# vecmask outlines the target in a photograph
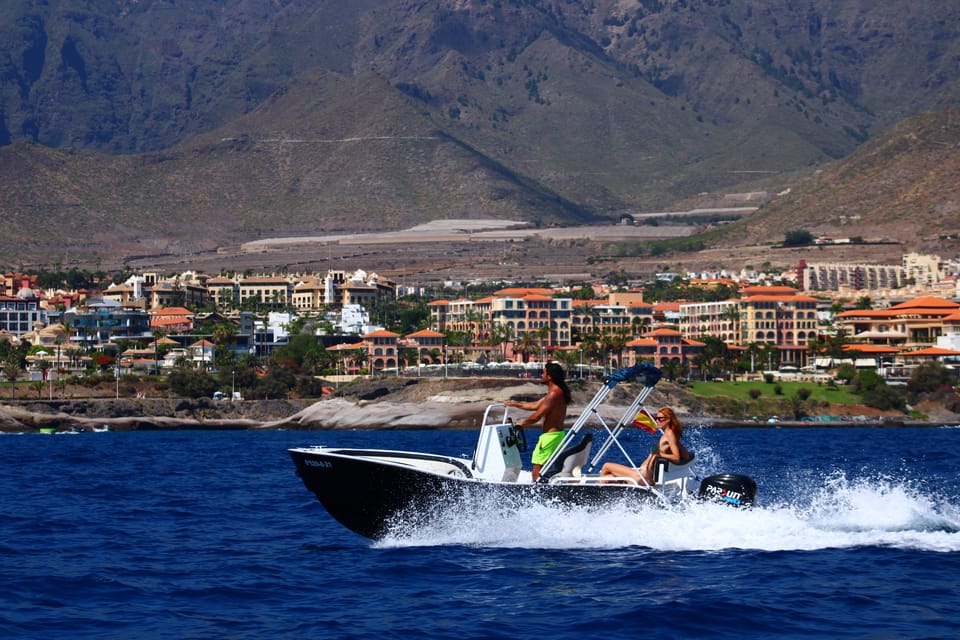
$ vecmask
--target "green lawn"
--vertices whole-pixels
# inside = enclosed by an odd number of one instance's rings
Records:
[[[799,389],[803,388],[811,391],[810,399],[841,404],[857,404],[862,402],[861,398],[851,392],[847,386],[841,385],[832,389],[823,384],[804,382],[789,382],[769,383],[762,381],[710,382],[691,381],[692,389],[698,395],[710,397],[716,397],[723,396],[743,401],[752,400],[748,392],[752,389],[758,389],[762,392],[760,398],[788,398],[794,396]],[[782,395],[777,395],[775,390],[778,384],[782,390]]]

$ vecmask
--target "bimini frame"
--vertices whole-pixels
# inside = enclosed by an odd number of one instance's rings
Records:
[[[610,373],[606,378],[604,384],[568,431],[560,444],[542,467],[546,470],[571,445],[584,426],[595,418],[607,433],[607,437],[590,462],[587,472],[592,472],[599,462],[604,458],[611,447],[616,445],[631,466],[636,466],[620,442],[618,437],[639,412],[645,400],[662,376],[661,370],[649,363],[641,363]],[[643,376],[643,387],[618,421],[612,426],[608,425],[598,410],[612,390],[621,382],[628,382]]]

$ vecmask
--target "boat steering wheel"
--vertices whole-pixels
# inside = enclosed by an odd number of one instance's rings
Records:
[[[517,445],[519,452],[526,452],[527,448],[527,442],[524,429],[519,425],[513,425],[510,430],[506,443],[508,446]]]

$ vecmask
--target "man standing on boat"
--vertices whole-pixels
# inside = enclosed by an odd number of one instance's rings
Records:
[[[567,407],[571,401],[571,393],[566,383],[563,369],[559,364],[552,362],[545,365],[542,375],[542,380],[548,387],[547,393],[537,402],[525,402],[507,401],[503,403],[507,406],[534,412],[530,416],[516,422],[516,426],[526,426],[534,424],[542,419],[542,431],[532,455],[532,478],[536,482],[542,467],[562,440],[565,434],[564,425]]]

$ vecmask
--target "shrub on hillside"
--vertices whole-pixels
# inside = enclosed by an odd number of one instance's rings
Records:
[[[871,388],[865,392],[860,394],[864,404],[872,408],[883,410],[894,410],[903,411],[906,407],[906,400],[902,391],[894,387],[890,387],[885,384],[881,386],[876,386]]]
[[[170,373],[167,379],[170,390],[178,396],[193,398],[211,397],[218,387],[217,381],[205,371],[193,369],[176,369]]]
[[[947,368],[942,362],[930,361],[921,364],[916,368],[906,386],[907,390],[912,394],[931,393],[951,388],[956,382],[957,378],[955,372]]]
[[[857,375],[857,370],[851,363],[843,363],[838,367],[834,376],[835,379],[849,384]]]

